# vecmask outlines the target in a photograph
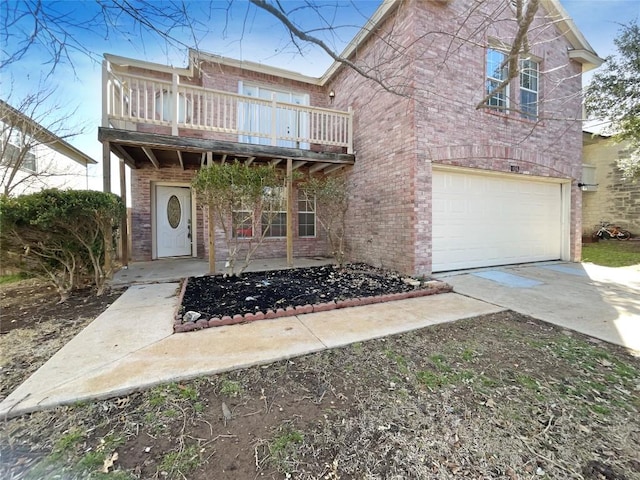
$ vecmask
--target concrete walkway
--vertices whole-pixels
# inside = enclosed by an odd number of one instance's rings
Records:
[[[76,336],[0,404],[0,417],[9,417],[79,401],[124,395],[138,389],[163,383],[219,373],[252,365],[263,364],[370,339],[408,331],[440,323],[501,311],[503,308],[453,293],[444,294],[283,318],[208,329],[191,333],[172,334],[173,317],[178,305],[179,283],[157,283],[132,286],[101,315]]]
[[[0,416],[9,417],[78,401],[113,397],[162,383],[187,379],[280,360],[366,340],[426,327],[432,325],[509,309],[640,352],[640,266],[613,269],[587,264],[555,262],[492,268],[436,275],[451,285],[457,293],[451,293],[209,329],[190,333],[172,334],[174,315],[178,307],[179,283],[169,280],[195,274],[194,266],[206,270],[206,263],[196,259],[188,272],[182,271],[188,265],[169,260],[135,265],[121,274],[119,283],[144,282],[130,288],[103,313],[66,345],[0,404]],[[269,269],[283,266],[268,260],[265,265],[257,264],[252,269]],[[312,262],[327,263],[327,259],[308,259]]]

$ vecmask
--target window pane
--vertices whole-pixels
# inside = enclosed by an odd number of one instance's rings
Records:
[[[508,67],[506,64],[506,54],[497,50],[487,49],[486,68],[487,68],[486,75],[486,94],[492,94],[508,76]],[[496,107],[496,109],[505,110],[508,106],[508,98],[509,96],[508,85],[498,92],[495,92],[488,100],[487,104],[492,107]]]
[[[307,213],[303,212],[298,212],[298,226],[299,230],[298,233],[299,237],[311,237],[315,236],[315,214],[312,212]]]
[[[286,237],[286,212],[279,212],[281,213],[270,214],[266,213],[262,215],[262,230],[265,234],[266,237]],[[271,224],[268,223],[271,218]]]
[[[247,211],[238,211],[233,213],[233,222],[234,230],[232,233],[234,237],[243,238],[249,238],[253,236],[253,216],[251,212]]]
[[[520,104],[521,116],[526,119],[535,120],[538,116],[538,105],[539,63],[529,59],[522,59],[520,63],[521,70],[520,75]]]

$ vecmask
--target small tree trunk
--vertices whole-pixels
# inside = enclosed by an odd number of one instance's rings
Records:
[[[109,223],[105,230],[104,243],[104,268],[103,270],[105,278],[111,278],[113,270],[113,229],[110,223]]]

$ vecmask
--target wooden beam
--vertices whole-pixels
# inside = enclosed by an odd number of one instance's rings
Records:
[[[160,169],[159,161],[157,159],[151,148],[143,147],[142,148],[142,149],[145,154],[154,166],[156,169]]]
[[[247,159],[246,164],[248,166],[250,166],[253,161],[254,161],[256,157],[254,156],[252,156]]]
[[[227,154],[224,154],[222,155],[221,164],[224,164],[226,160],[227,156]]]
[[[201,167],[202,169],[205,165],[206,152],[202,152],[201,157]]]
[[[297,160],[319,161],[329,163],[354,164],[356,155],[350,154],[328,153],[302,149],[265,145],[261,145],[188,137],[176,137],[169,135],[164,135],[101,127],[98,130],[98,139],[102,142],[108,141],[126,145],[165,149],[179,149],[183,151],[200,153],[210,151],[220,155],[228,154],[244,157],[256,156],[258,158],[290,158]]]
[[[138,169],[133,158],[121,145],[111,144],[111,150],[119,157],[124,160],[129,167],[133,169]]]
[[[206,155],[206,162],[207,166],[211,166],[213,163],[213,152],[208,151]]]
[[[327,167],[332,164],[320,163],[315,163],[314,165],[309,168],[309,173],[314,173]]]
[[[286,210],[286,241],[287,263],[288,268],[293,266],[293,162],[291,158],[287,158],[286,179],[286,191],[287,195]]]
[[[178,158],[179,162],[182,170],[185,170],[184,163],[182,155],[182,152],[179,150],[176,151]]]
[[[271,160],[270,164],[274,166],[278,165],[282,160],[283,159],[274,159],[272,160]]]
[[[293,164],[293,168],[294,170],[299,168],[306,164],[308,162],[306,161],[297,161]]]
[[[323,171],[324,174],[327,175],[333,172],[342,168],[343,168],[344,165],[331,165],[333,166],[328,166],[328,168],[325,168]]]

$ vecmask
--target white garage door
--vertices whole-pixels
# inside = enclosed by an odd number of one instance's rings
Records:
[[[433,271],[441,271],[538,261],[560,259],[562,250],[562,189],[560,184],[526,179],[521,176],[503,176],[474,174],[463,172],[433,170],[433,238]]]

